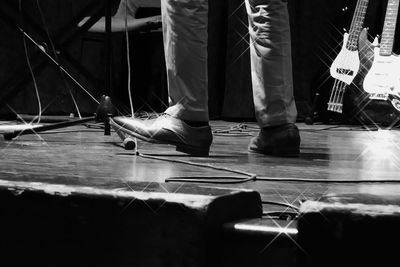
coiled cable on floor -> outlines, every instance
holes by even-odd
[[[235,184],[244,183],[256,180],[256,174],[246,172],[229,168],[224,167],[214,166],[210,164],[196,163],[182,160],[166,158],[158,156],[154,156],[140,153],[139,151],[136,151],[136,156],[143,158],[157,160],[165,161],[167,162],[184,164],[192,166],[207,168],[214,170],[228,172],[243,175],[241,176],[206,176],[198,177],[194,176],[174,177],[170,177],[165,180],[165,182],[183,182],[202,183],[225,184]]]

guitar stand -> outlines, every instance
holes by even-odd
[[[308,125],[313,125],[316,121],[320,121],[324,123],[329,124],[331,119],[330,114],[332,114],[332,111],[325,110],[325,113],[321,112],[325,105],[323,105],[323,97],[320,92],[316,92],[314,96],[314,97],[311,109],[308,114],[305,118],[305,123]]]
[[[317,108],[319,105],[321,101],[321,97],[319,93],[317,92],[315,95],[313,102],[312,107],[308,115],[305,119],[305,123],[308,125],[312,125],[316,119],[317,119],[319,114],[318,113]]]
[[[387,130],[391,130],[399,124],[400,119],[400,115],[398,112],[396,115],[393,113],[392,113],[388,116],[390,116],[390,119],[382,124],[385,128]]]
[[[345,116],[346,113],[340,113],[328,110],[326,105],[328,102],[326,97],[323,91],[319,90],[315,93],[311,109],[308,114],[305,118],[305,123],[308,125],[312,125],[317,121],[321,122],[325,124],[349,124],[350,119]]]
[[[388,127],[385,129],[389,130],[393,129],[396,125],[398,126],[400,119],[400,99],[397,98],[392,96],[388,100],[393,107],[394,112],[390,113],[388,121],[384,123],[385,124],[383,125]]]

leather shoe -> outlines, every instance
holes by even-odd
[[[257,136],[252,139],[249,146],[249,151],[274,156],[291,157],[295,157],[299,156],[300,150],[300,138],[299,131],[296,125],[292,123],[282,125],[262,128]]]
[[[186,153],[195,156],[208,156],[212,140],[211,126],[191,127],[183,121],[167,114],[164,114],[155,119],[142,120],[140,119],[124,117],[115,117],[109,121],[115,131],[120,131],[144,141],[152,143],[168,144],[175,145],[177,151]]]

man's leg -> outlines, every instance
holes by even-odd
[[[138,119],[114,118],[112,125],[119,130],[148,142],[172,144],[176,146],[178,150],[193,155],[204,156],[208,155],[212,139],[211,129],[208,124],[208,84],[207,69],[208,15],[208,0],[162,0],[161,3],[165,53],[170,107],[165,111],[165,115],[153,120],[142,121]]]
[[[208,108],[208,84],[207,61],[208,25],[208,0],[163,0],[161,5],[162,7],[162,15],[164,39],[164,46],[165,52],[170,106],[167,110],[166,113],[183,120],[194,121],[209,121]]]
[[[300,140],[297,127],[294,124],[296,120],[297,113],[293,93],[292,65],[291,56],[291,44],[289,20],[286,0],[245,0],[249,19],[251,66],[254,102],[257,120],[261,128],[260,134],[250,143],[250,150],[267,154],[287,156],[296,156],[299,152],[299,146]]]

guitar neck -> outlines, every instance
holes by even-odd
[[[383,56],[389,56],[392,54],[394,39],[395,32],[397,20],[399,5],[399,0],[388,0],[388,2],[385,19],[383,31],[381,40],[380,49],[380,55]]]
[[[348,41],[346,45],[346,48],[351,51],[356,51],[358,48],[358,42],[360,34],[361,33],[365,17],[369,1],[370,0],[358,0],[355,10],[350,28]]]

